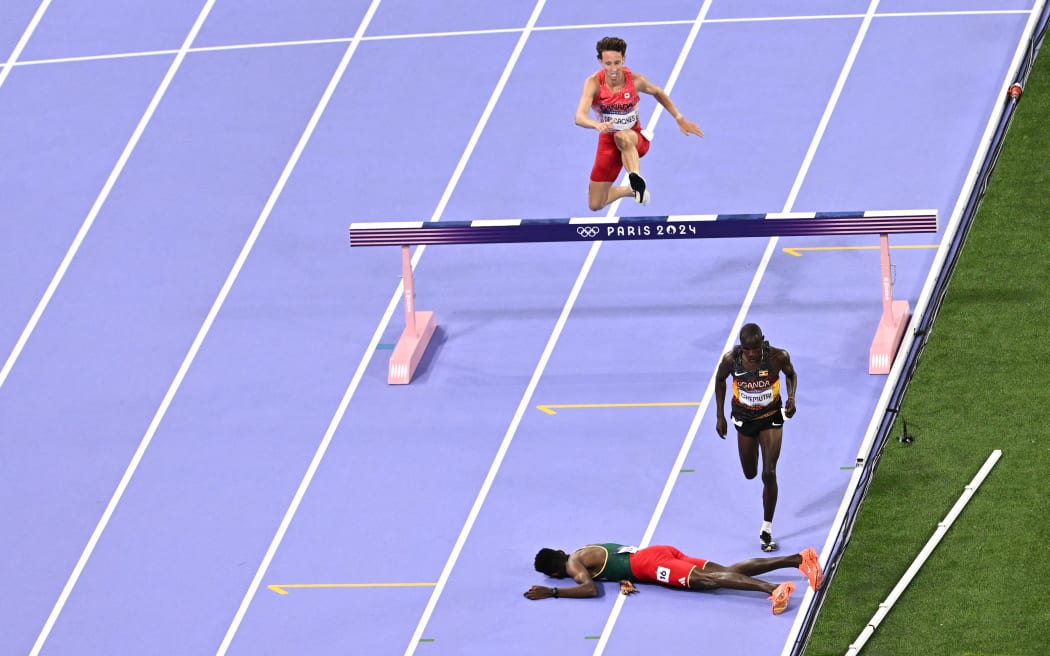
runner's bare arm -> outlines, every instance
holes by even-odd
[[[703,131],[694,123],[684,118],[673,102],[663,89],[647,80],[643,75],[633,72],[635,87],[637,91],[651,95],[658,101],[676,121],[681,132],[686,135],[693,134],[702,138],[704,135]]]
[[[605,132],[611,127],[611,123],[607,122],[604,123],[596,120],[589,115],[589,111],[595,99],[598,95],[599,87],[596,77],[592,74],[585,82],[582,94],[575,115],[575,124],[586,129],[593,129],[601,132]]]
[[[723,439],[725,439],[728,429],[726,418],[724,413],[725,399],[727,390],[726,379],[731,374],[733,361],[731,353],[725,354],[720,362],[715,374],[715,399],[716,421],[716,433]]]
[[[777,359],[780,371],[784,374],[787,385],[787,398],[785,399],[784,408],[785,416],[789,418],[795,414],[796,410],[795,398],[796,394],[798,380],[796,371],[791,362],[789,354],[786,350],[779,350]]]
[[[592,578],[586,567],[580,560],[579,551],[571,554],[566,565],[566,573],[575,580],[578,585],[564,588],[543,586],[533,586],[524,594],[528,598],[534,600],[550,598],[589,598],[598,596],[601,591]]]

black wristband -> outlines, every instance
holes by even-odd
[[[552,598],[558,598],[558,593],[559,591],[557,587],[552,587],[551,590],[551,594]]]

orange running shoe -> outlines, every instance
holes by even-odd
[[[814,591],[819,589],[822,583],[823,577],[823,569],[820,563],[817,552],[812,548],[807,548],[801,552],[802,562],[799,567],[800,571],[808,577],[810,586]]]
[[[794,592],[796,585],[792,582],[785,582],[776,587],[769,599],[773,601],[772,610],[774,615],[783,613],[786,609],[789,603],[790,595]]]

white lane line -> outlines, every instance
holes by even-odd
[[[11,352],[0,370],[0,387],[1,389],[72,262],[128,161],[188,52],[215,0],[208,0],[179,50],[175,52],[174,59],[113,168],[69,248]]]
[[[195,53],[278,47],[308,46],[350,42],[354,37],[279,41],[197,47],[189,51]],[[175,54],[176,49],[79,56],[10,62],[10,66],[29,66],[168,55]],[[614,22],[606,23],[535,26],[533,32],[596,29],[621,29],[639,27],[689,25],[692,20],[667,20],[661,21]],[[520,32],[522,28],[495,28],[472,30],[364,36],[363,41],[400,40],[502,34]],[[777,16],[706,19],[707,24],[734,24],[741,23],[858,19],[864,18],[865,14],[827,14],[821,15]],[[1030,14],[1030,10],[959,10],[953,11],[899,12],[877,14],[876,18],[894,18],[958,16]],[[5,64],[0,64],[0,71],[4,68]]]
[[[946,11],[927,11],[905,12],[889,12],[876,14],[875,18],[884,18],[888,17],[897,18],[922,17],[951,16],[1003,15],[1016,14],[1022,14],[1027,15],[1031,14],[1032,10],[1020,9],[1013,10],[968,10]]]
[[[274,555],[309,484],[334,431],[334,426],[330,426],[277,531],[217,650],[217,655],[226,653],[246,613],[247,609],[255,595]],[[314,112],[312,117],[282,175],[280,181],[263,215],[268,215],[279,195],[329,103],[378,8],[382,0],[372,0],[339,64]],[[364,371],[362,366],[355,377],[352,385],[354,389]],[[379,332],[372,339],[377,339]]]
[[[215,0],[207,0],[141,118],[69,249],[0,373],[0,388],[6,379],[84,240],[171,83],[212,8]],[[139,461],[154,428],[151,424],[150,431],[139,447],[62,590],[35,642],[29,655],[34,656],[40,652],[79,578]]]
[[[879,3],[879,0],[871,0],[869,6],[816,129],[783,208],[784,213],[792,212],[796,200],[827,127]],[[711,377],[674,463],[671,468],[662,493],[639,546],[644,547],[650,543],[671,495],[713,396],[715,380]],[[778,237],[772,237],[769,241],[721,352],[725,352],[731,349],[751,307],[772,256],[777,250]],[[594,651],[595,656],[603,653],[624,603],[625,597],[619,594]],[[807,591],[805,601],[798,613],[804,613],[806,605],[812,596],[812,591]]]
[[[467,516],[425,608],[404,652],[405,656],[413,656],[418,646],[469,537],[527,409],[531,407],[535,390],[543,374],[581,291],[584,283],[601,248],[603,242],[597,241],[592,244],[537,364],[482,484]],[[505,72],[505,77],[509,76],[510,70],[540,14],[545,3],[541,0],[536,6]],[[609,205],[606,217],[616,216],[622,198]],[[447,188],[444,202],[451,190]]]
[[[665,86],[665,92],[670,95],[692,50],[701,27],[705,22],[713,0],[705,0],[698,14],[694,20],[690,31]],[[691,428],[685,442],[681,448],[676,463],[679,467],[672,470],[640,546],[646,546],[650,540],[674,484],[676,474],[680,469],[696,431]],[[618,594],[593,652],[595,656],[603,654],[608,644],[611,634],[621,612],[626,596]],[[658,105],[650,122],[650,129],[654,129],[656,121],[663,115],[663,107]],[[693,423],[698,425],[701,414],[699,409],[694,418]],[[757,290],[757,281],[753,281],[752,287]],[[772,250],[767,247],[767,254]]]
[[[20,63],[18,60],[47,10],[51,4],[51,0],[43,0],[37,9],[6,62],[0,65],[0,87],[2,87],[14,66]]]
[[[516,411],[493,460],[438,579],[405,650],[405,656],[413,655],[421,640],[489,492],[527,407],[533,391],[547,362],[571,308],[571,304],[564,308]],[[486,122],[514,68],[545,6],[545,0],[539,0],[522,31],[516,46],[490,99],[482,120]],[[466,152],[444,193],[434,217],[438,217],[446,204],[466,162]],[[584,267],[588,270],[601,244],[597,243],[592,245]],[[479,124],[468,145],[468,152],[472,151],[480,135],[483,124]],[[582,279],[578,278],[570,295],[570,300],[574,300],[582,285]],[[421,251],[425,246],[417,250],[417,262]]]
[[[525,26],[522,30],[518,40],[485,107],[462,155],[431,217],[431,221],[437,221],[441,217],[454,190],[479,140],[521,54],[537,20],[547,0],[538,0]],[[421,254],[423,247],[416,251],[416,262]]]
[[[269,546],[217,652],[217,656],[225,656],[251,603],[254,598],[321,463],[377,348],[379,342],[400,303],[404,284],[400,284],[394,292],[362,358],[339,404],[287,510]],[[460,177],[525,45],[528,36],[546,1],[539,0],[506,65],[432,216],[431,222],[439,219]],[[447,573],[436,583],[436,596],[432,596],[416,630],[421,634],[447,578]],[[425,249],[422,245],[413,253],[412,266],[416,267]],[[419,639],[413,639],[406,653],[411,653]],[[454,563],[455,554],[449,560]]]
[[[98,61],[146,57],[166,56],[178,54],[179,49],[164,49],[160,50],[138,51],[122,53],[95,55],[74,56],[33,60],[16,61],[12,66],[21,67],[40,66],[44,65]],[[207,48],[193,48],[188,52],[202,52]],[[253,45],[240,45],[238,48],[249,48],[257,46]],[[266,46],[280,44],[258,44]],[[350,39],[340,39],[340,41],[347,41]],[[309,45],[304,43],[296,45]]]
[[[534,392],[541,378],[603,242],[593,242],[575,282],[542,353],[478,493],[416,628],[404,653],[408,656],[413,655],[420,642],[478,516],[503,462],[526,411],[531,407]],[[617,207],[619,200],[610,206],[610,213]]]
[[[793,207],[831,118],[846,82],[874,16],[880,0],[872,0],[858,30],[858,31],[825,109],[810,144],[783,209],[785,213],[793,211]]]

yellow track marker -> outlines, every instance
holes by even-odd
[[[436,582],[429,582],[415,583],[409,582],[407,583],[350,583],[328,584],[277,584],[266,586],[272,591],[281,595],[288,595],[288,589],[296,588],[301,589],[334,588],[364,588],[387,587],[432,587],[436,586]]]
[[[841,247],[786,247],[781,250],[786,253],[796,257],[802,257],[802,251],[835,251],[858,250],[879,250],[880,246],[843,246]],[[900,245],[890,246],[891,249],[936,249],[940,245],[932,244],[927,245]]]
[[[585,409],[608,408],[645,407],[670,407],[699,406],[700,402],[655,402],[651,403],[602,403],[580,404],[562,404],[538,405],[537,409],[547,414],[552,415],[556,414],[555,409]]]

